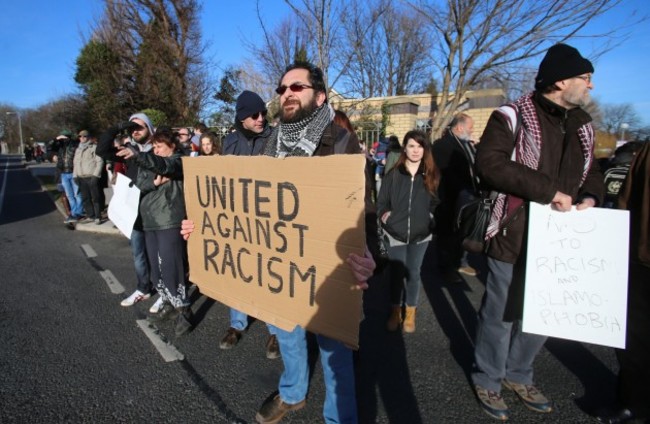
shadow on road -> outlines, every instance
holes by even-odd
[[[32,218],[50,213],[56,209],[55,205],[49,195],[41,189],[40,183],[24,165],[17,161],[10,161],[8,167],[5,166],[6,159],[2,158],[0,162],[2,166],[0,169],[0,185],[5,186],[4,198],[2,199],[2,212],[0,218],[0,225],[19,221],[28,220]],[[18,205],[28,205],[27,208],[19,208],[15,206]],[[6,184],[4,180],[6,177]]]

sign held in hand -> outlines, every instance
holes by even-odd
[[[559,212],[548,206],[531,203],[530,207],[523,323],[523,331],[555,337],[621,348],[625,348],[628,264],[629,212],[598,208],[589,208],[581,211]]]

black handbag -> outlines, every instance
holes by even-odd
[[[479,197],[464,205],[459,209],[456,219],[456,229],[460,238],[462,238],[462,247],[467,251],[471,253],[481,253],[486,249],[485,236],[494,204],[498,193],[493,190],[488,197]]]

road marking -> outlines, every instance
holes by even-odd
[[[88,244],[82,244],[81,247],[85,254],[86,254],[87,258],[93,258],[98,256],[97,254],[92,247]]]
[[[184,356],[175,346],[168,342],[156,327],[152,325],[146,320],[136,320],[136,322],[158,351],[166,362],[180,361],[184,361]]]
[[[113,274],[110,270],[100,270],[99,273],[105,281],[113,294],[119,294],[124,293],[125,289]]]
[[[0,215],[1,215],[4,202],[4,197],[8,176],[9,160],[8,162],[5,162],[5,167],[3,179],[2,187],[0,190]]]

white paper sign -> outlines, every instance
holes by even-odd
[[[627,302],[629,215],[627,211],[598,208],[590,208],[580,211],[558,212],[547,206],[531,203],[528,225],[529,231],[523,322],[523,331],[538,334],[619,348],[625,348],[626,313]]]
[[[133,226],[137,217],[140,197],[140,191],[135,185],[128,187],[132,180],[118,172],[116,182],[113,188],[113,194],[108,209],[108,217],[114,224],[126,237],[130,239]]]

